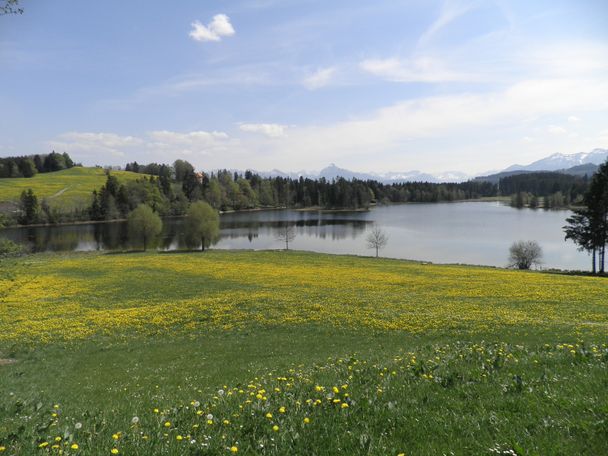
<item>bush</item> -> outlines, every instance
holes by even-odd
[[[511,245],[509,250],[510,254],[509,259],[509,266],[522,270],[530,269],[531,266],[540,264],[542,257],[542,250],[539,244],[535,241],[517,241]]]
[[[17,256],[26,252],[23,246],[5,238],[0,238],[0,258],[6,257]]]

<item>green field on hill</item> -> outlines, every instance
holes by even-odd
[[[106,183],[106,175],[104,170],[100,168],[74,167],[65,170],[47,173],[40,173],[31,178],[0,178],[0,203],[18,203],[22,191],[31,188],[40,201],[45,197],[52,206],[64,209],[83,208],[90,203],[92,190],[97,190]],[[121,182],[142,178],[141,174],[124,171],[111,171]]]
[[[608,455],[608,283],[606,279],[476,267],[435,265],[404,261],[296,252],[211,251],[203,253],[41,254],[0,261],[0,446],[7,454],[192,455],[266,454],[477,455]]]

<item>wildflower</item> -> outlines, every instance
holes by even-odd
[[[176,438],[176,440],[180,441],[184,439],[183,438],[181,435],[177,435]]]
[[[133,425],[137,425],[139,422],[139,418],[136,416],[134,416],[131,421]]]
[[[119,454],[119,450],[117,448],[113,448],[111,451],[111,454],[115,454],[113,455]]]
[[[224,421],[223,419],[223,423],[224,425],[228,425],[230,424],[229,420],[225,419]]]
[[[207,420],[211,420],[213,419],[213,415],[210,413],[206,416]]]
[[[112,435],[112,437],[114,440],[118,440],[120,436],[119,435],[115,433],[115,434]]]
[[[166,421],[164,424],[165,427],[168,428],[172,425],[171,424],[169,421]]]
[[[58,442],[62,440],[63,439],[59,436],[57,436],[56,438],[55,436],[55,441]]]
[[[279,426],[275,425],[274,425],[272,429],[273,429],[273,431],[277,432],[279,430]]]
[[[238,447],[236,446],[232,446],[230,449],[231,452],[233,453],[237,453],[238,451]]]
[[[41,443],[37,446],[40,448],[44,448],[48,446],[49,445],[48,442],[45,442],[47,441]]]
[[[152,411],[156,414],[160,413],[159,412],[159,409],[157,408],[156,408]]]
[[[2,446],[0,446],[0,452],[2,452],[6,451],[6,447]]]
[[[78,422],[77,422],[74,427],[78,430],[82,428],[82,423]]]
[[[342,403],[341,406],[342,409],[348,408],[349,407],[348,403]]]
[[[305,424],[309,424],[310,423],[310,419],[307,417],[305,417],[303,421],[304,421]]]
[[[213,423],[213,420],[209,419],[208,421],[207,419],[207,424],[210,425],[214,424]]]
[[[77,443],[73,443],[70,448],[74,450],[78,450],[79,449],[79,445]]]
[[[279,408],[279,412],[283,414],[287,411],[286,410],[284,406],[283,406]]]
[[[265,416],[267,417],[265,418],[271,419],[273,417],[272,413],[268,412]]]
[[[218,395],[223,396],[225,393],[223,389],[219,389],[218,391]]]

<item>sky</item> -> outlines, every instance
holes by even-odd
[[[318,170],[331,163],[360,172],[421,171],[433,173],[456,171],[472,174],[501,169],[515,163],[526,164],[554,153],[572,153],[608,147],[608,6],[607,0],[374,0],[182,0],[172,3],[144,0],[89,2],[73,0],[20,0],[25,14],[0,17],[0,156],[66,151],[85,165],[123,165],[130,161],[169,163],[182,157],[201,169]]]

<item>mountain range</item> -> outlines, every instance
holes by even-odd
[[[555,171],[578,175],[592,175],[600,164],[608,160],[608,149],[598,149],[587,152],[582,152],[571,154],[556,153],[526,165],[515,164],[499,172],[485,173],[487,175],[469,175],[465,173],[454,171],[436,174],[427,173],[416,170],[412,171],[379,173],[369,172],[356,172],[331,164],[318,172],[310,171],[286,172],[276,169],[269,171],[255,172],[264,177],[282,177],[296,179],[301,177],[315,179],[323,178],[330,180],[340,177],[347,179],[374,180],[387,184],[403,182],[431,182],[435,183],[460,182],[472,179],[496,182],[501,178],[509,175],[540,171]]]

